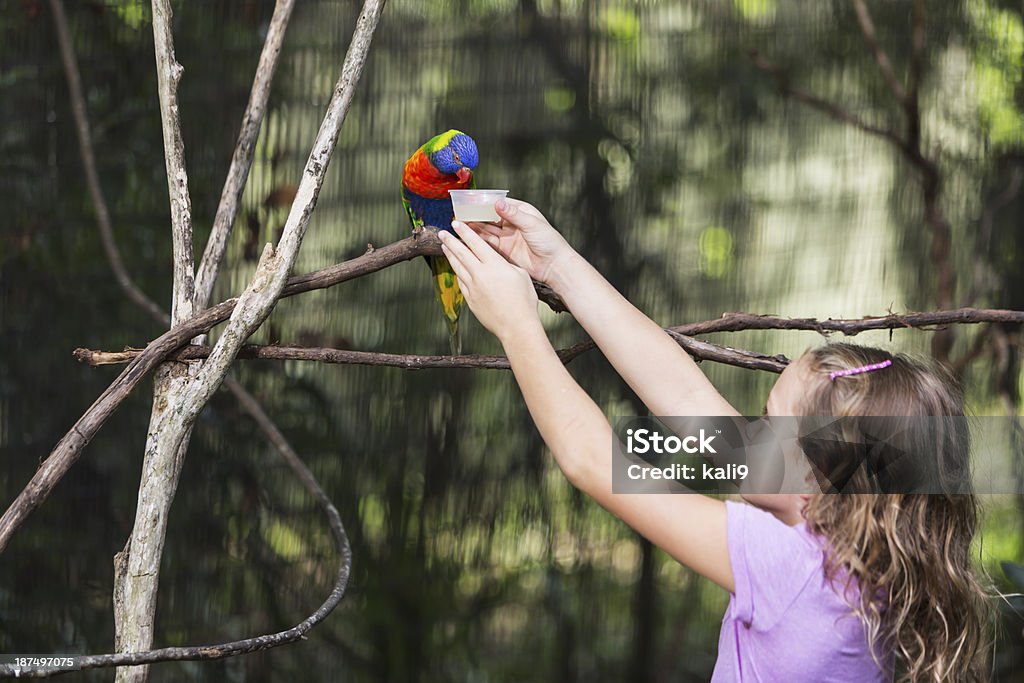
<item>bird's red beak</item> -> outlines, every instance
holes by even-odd
[[[461,167],[456,173],[460,183],[463,184],[467,184],[471,178],[472,174],[471,170],[467,167]]]

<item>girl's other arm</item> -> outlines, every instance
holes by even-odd
[[[548,283],[563,299],[576,319],[590,335],[618,372],[655,416],[687,416],[710,415],[735,416],[740,414],[714,387],[690,356],[654,322],[626,299],[580,255],[574,252],[553,267]]]

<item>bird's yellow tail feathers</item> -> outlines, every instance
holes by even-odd
[[[441,305],[449,328],[449,341],[452,355],[461,355],[461,342],[458,323],[464,300],[457,278],[447,258],[443,256],[429,256],[428,260],[432,273],[437,298]]]

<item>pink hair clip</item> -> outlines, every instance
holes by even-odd
[[[829,374],[830,380],[835,380],[836,378],[865,373],[885,368],[893,364],[891,358],[884,361],[859,367],[849,369],[834,371]]]

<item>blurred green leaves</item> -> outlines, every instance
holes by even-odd
[[[732,234],[727,228],[719,226],[709,226],[700,232],[699,243],[700,260],[699,264],[700,272],[710,278],[719,279],[728,274],[732,267],[734,242]]]
[[[975,55],[975,72],[979,111],[990,143],[996,148],[1016,146],[1024,143],[1024,117],[1020,106],[1022,69],[1024,65],[1024,27],[1019,13],[993,7],[989,0],[969,0],[967,8],[977,44]]]

